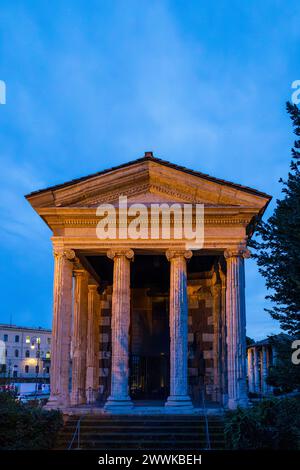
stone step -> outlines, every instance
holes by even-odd
[[[125,419],[110,419],[84,418],[80,421],[86,424],[94,424],[96,423],[103,426],[107,425],[118,424],[126,426],[134,424],[139,425],[183,425],[183,426],[188,424],[192,426],[201,425],[205,425],[205,419],[189,420],[179,420],[181,419],[165,420],[158,417],[154,419],[131,419],[133,418]],[[222,420],[212,420],[209,418],[208,420],[211,425],[217,425],[223,422]],[[73,424],[78,422],[78,417],[75,419],[69,419],[66,423]]]
[[[205,427],[206,423],[204,422],[196,422],[192,423],[186,422],[171,422],[169,423],[157,421],[149,422],[124,422],[118,421],[110,422],[88,421],[81,421],[80,423],[81,427],[99,427],[103,428],[112,427],[127,428],[128,426],[133,427],[139,428],[150,427],[155,427],[170,428],[168,427],[189,428],[196,429],[200,427]],[[209,425],[213,428],[223,427],[221,422],[210,422],[209,420]],[[76,426],[78,421],[68,421],[66,424],[67,427],[71,427]]]
[[[95,429],[94,428],[90,429],[80,429],[80,435],[102,435],[126,435],[130,430],[130,435],[138,436],[142,434],[146,434],[163,435],[178,435],[178,436],[190,434],[191,435],[206,435],[205,429],[182,429],[180,430],[177,428],[162,429],[158,428],[147,428],[147,430],[143,429],[138,430],[134,428],[126,429],[124,430],[116,428],[109,428],[104,430],[99,428]],[[221,428],[214,430],[210,428],[209,429],[210,434],[215,435],[223,435],[223,429]],[[64,430],[64,435],[71,436],[74,434],[75,428],[69,428]]]
[[[158,419],[171,421],[175,420],[179,420],[183,421],[187,420],[189,421],[202,420],[206,419],[204,415],[178,414],[159,414],[161,415],[154,414],[144,415],[122,414],[117,415],[99,414],[85,414],[84,417],[85,420],[93,419],[102,420],[129,420],[127,419],[136,420],[150,420],[160,418]],[[210,415],[207,417],[211,420],[222,420],[222,416]],[[80,415],[76,414],[71,414],[73,415],[69,415],[69,419],[78,419]]]
[[[119,449],[160,450],[173,449],[180,450],[186,450],[190,449],[195,450],[203,449],[207,448],[205,425],[204,417],[194,416],[151,416],[114,416],[110,417],[106,416],[87,416],[81,418],[80,433],[80,447],[84,449],[113,450]],[[211,447],[215,449],[220,449],[224,448],[224,423],[220,417],[208,417]],[[66,424],[59,438],[58,448],[63,449],[67,449],[73,437],[78,420],[78,416],[72,416]],[[75,438],[73,448],[77,448],[77,438]]]
[[[203,433],[188,433],[190,432],[180,433],[172,431],[163,433],[159,432],[154,434],[152,430],[147,432],[143,432],[142,437],[140,433],[135,433],[130,430],[130,434],[124,435],[124,433],[116,432],[111,432],[100,434],[102,433],[80,433],[81,439],[93,439],[100,440],[104,438],[107,439],[113,439],[117,438],[123,440],[137,440],[146,438],[154,439],[170,437],[171,436],[177,439],[186,439],[184,438],[198,439],[205,438],[207,434]],[[64,437],[71,439],[74,433],[64,433]],[[223,437],[223,433],[213,434],[214,439]]]
[[[104,451],[115,450],[164,450],[162,451],[170,450],[174,450],[178,451],[183,450],[203,450],[207,448],[207,444],[206,441],[197,441],[193,442],[189,441],[181,441],[180,443],[171,440],[167,441],[160,442],[154,441],[145,441],[138,443],[125,443],[122,441],[108,442],[110,441],[96,442],[98,441],[81,442],[80,447],[81,449],[100,450]],[[223,442],[214,444],[213,442],[210,447],[215,450],[220,450],[224,448]],[[72,448],[74,449],[78,446],[75,442]],[[65,449],[69,447],[67,445],[63,447]]]

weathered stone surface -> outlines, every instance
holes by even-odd
[[[184,408],[192,408],[192,403],[188,394],[188,386],[187,382],[188,376],[188,314],[187,291],[187,276],[186,259],[191,258],[193,252],[187,251],[178,251],[168,250],[166,255],[171,264],[170,271],[170,352],[170,395],[165,405],[173,409]]]
[[[234,409],[238,406],[247,406],[248,402],[247,396],[246,377],[246,326],[245,303],[245,287],[244,264],[244,258],[249,256],[249,250],[228,250],[224,253],[227,263],[226,309],[227,337],[227,351],[228,363],[227,367],[228,375],[228,404],[229,408]]]
[[[72,381],[71,404],[76,405],[82,404],[86,402],[86,362],[87,340],[87,326],[88,294],[88,274],[83,268],[74,270],[75,277],[74,300],[73,340],[72,376]]]
[[[55,249],[53,332],[51,378],[51,401],[59,407],[66,407],[69,401],[70,345],[73,303],[73,340],[72,403],[83,403],[86,398],[85,388],[95,383],[93,378],[93,341],[101,343],[95,350],[100,350],[98,358],[102,360],[98,376],[105,375],[106,380],[99,382],[99,390],[103,391],[109,382],[112,374],[110,399],[107,406],[125,403],[125,410],[130,402],[128,395],[128,336],[130,313],[129,259],[133,257],[132,248],[142,253],[161,254],[167,251],[171,266],[170,299],[171,363],[171,394],[167,406],[190,399],[187,395],[187,344],[193,345],[195,335],[191,318],[204,312],[206,333],[213,336],[213,350],[209,351],[211,340],[203,344],[206,370],[213,368],[213,384],[209,383],[209,375],[205,374],[205,387],[210,391],[220,387],[224,406],[234,407],[238,404],[245,404],[245,319],[243,261],[240,246],[244,247],[253,222],[263,211],[270,198],[265,194],[170,165],[151,158],[52,188],[29,195],[28,200],[52,230]],[[121,195],[128,195],[128,201],[198,203],[204,203],[204,249],[208,256],[219,256],[227,246],[227,280],[224,266],[219,271],[221,282],[209,296],[212,286],[211,277],[202,279],[200,286],[197,279],[191,280],[190,309],[196,311],[190,315],[190,331],[188,331],[186,282],[186,256],[182,250],[186,250],[186,244],[176,239],[166,240],[162,238],[129,240],[122,238],[99,240],[96,234],[96,228],[99,221],[96,212],[97,205],[104,202],[115,203]],[[112,305],[113,317],[110,330],[111,306],[111,285],[101,297],[101,310],[103,314],[98,340],[91,339],[93,335],[90,320],[88,328],[87,319],[93,309],[88,308],[87,282],[79,279],[76,274],[74,302],[72,298],[72,268],[82,268],[76,256],[105,254],[107,250],[115,265]],[[109,358],[112,340],[112,368]],[[254,382],[257,383],[257,372],[254,372]]]
[[[51,395],[47,407],[52,408],[67,406],[70,400],[69,393],[69,380],[70,358],[72,311],[72,264],[69,260],[63,247],[56,247],[54,249],[54,279],[53,302],[53,323],[52,334],[51,357]]]
[[[253,353],[253,349],[249,348],[248,351],[248,382],[249,392],[253,393],[254,391],[255,393],[254,374]]]
[[[132,404],[128,391],[128,378],[129,372],[128,368],[129,350],[129,336],[130,314],[130,261],[134,255],[132,250],[124,250],[120,249],[115,251],[109,251],[108,255],[114,262],[113,286],[112,303],[112,350],[111,383],[111,393],[105,405],[105,409],[117,412],[130,408]]]
[[[86,368],[87,366],[86,375],[86,399],[87,403],[95,402],[97,395],[99,376],[99,356],[98,352],[99,336],[99,295],[97,291],[97,284],[88,284],[88,314],[87,337],[87,349]]]

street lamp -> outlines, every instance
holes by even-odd
[[[38,383],[39,370],[40,358],[40,345],[41,341],[40,337],[32,337],[31,340],[31,349],[34,350],[36,345],[37,345],[37,352],[36,359],[37,357],[36,374],[35,393],[35,399],[37,395]]]

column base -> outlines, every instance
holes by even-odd
[[[177,412],[183,414],[186,410],[186,412],[190,412],[194,408],[191,400],[189,396],[188,395],[182,396],[184,395],[172,395],[174,396],[169,396],[165,404],[165,406],[166,410],[170,412],[175,413]]]
[[[62,409],[68,407],[70,403],[70,401],[69,397],[51,396],[50,395],[49,399],[46,404],[43,408],[47,410]]]
[[[133,408],[133,404],[129,396],[127,397],[122,397],[122,398],[110,396],[107,400],[104,406],[104,410],[113,413],[118,414],[125,413],[125,414]]]

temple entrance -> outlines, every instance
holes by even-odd
[[[170,346],[169,323],[169,298],[167,281],[169,274],[169,268],[166,258],[161,256],[141,256],[136,258],[131,287],[132,302],[131,313],[130,348],[130,356],[129,360],[130,372],[129,386],[131,398],[135,400],[164,400],[169,396],[170,380]]]
[[[133,399],[162,400],[167,398],[169,394],[169,335],[168,308],[167,299],[155,299],[150,299],[153,308],[148,312],[134,312],[132,320],[132,335],[130,361],[130,394]]]

